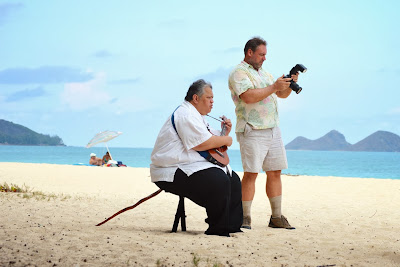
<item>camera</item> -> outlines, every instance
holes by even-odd
[[[284,76],[284,78],[291,78],[291,75],[295,75],[296,74],[299,72],[303,73],[307,71],[307,69],[304,65],[300,64],[297,64],[297,65],[293,67],[288,75]],[[300,93],[302,89],[297,83],[292,80],[290,81],[290,85],[289,87],[298,94]]]

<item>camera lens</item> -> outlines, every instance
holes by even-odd
[[[289,87],[298,94],[300,93],[302,89],[296,82],[292,81],[291,82],[291,83]]]

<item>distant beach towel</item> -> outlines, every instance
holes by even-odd
[[[76,163],[71,165],[84,166],[88,166],[99,167],[96,165],[94,165],[82,163]]]

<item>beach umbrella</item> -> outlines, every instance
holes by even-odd
[[[110,154],[109,149],[107,145],[107,142],[113,139],[122,134],[122,132],[115,131],[111,131],[107,130],[108,131],[104,131],[97,134],[92,138],[86,146],[86,148],[89,148],[95,146],[95,145],[100,143],[104,143],[110,155],[110,156],[112,160],[111,152]]]

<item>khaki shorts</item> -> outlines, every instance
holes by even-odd
[[[288,167],[285,148],[283,144],[279,127],[257,130],[253,129],[249,124],[246,124],[244,133],[236,133],[238,143],[239,141],[242,163],[244,172],[258,173],[262,170],[267,171],[271,171],[287,169]]]

